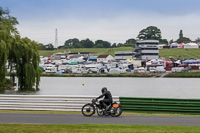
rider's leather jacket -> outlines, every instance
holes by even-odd
[[[104,100],[106,100],[106,99],[110,101],[112,104],[112,96],[110,92],[111,91],[106,91],[103,93],[98,97],[96,98],[98,99],[104,97]]]

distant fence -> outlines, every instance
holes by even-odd
[[[96,96],[80,96],[54,95],[0,95],[0,110],[45,110],[64,111],[81,111],[82,106],[87,103],[90,103],[93,98],[98,97]],[[119,97],[114,95],[113,100],[119,102]]]
[[[175,113],[192,114],[200,114],[200,99],[180,99],[162,98],[144,98],[126,97],[120,97],[120,102],[122,106],[123,111],[142,112],[148,112],[167,113]]]

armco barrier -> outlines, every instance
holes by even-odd
[[[57,95],[0,95],[0,110],[42,110],[46,110],[65,111],[81,111],[82,106],[87,103],[90,103],[93,98],[98,97],[96,96],[83,96]],[[113,100],[119,102],[119,97],[114,95]]]
[[[192,114],[200,114],[200,99],[181,99],[163,98],[145,98],[127,97],[120,97],[120,102],[122,106],[123,111],[142,112],[151,112],[170,113],[175,113]]]

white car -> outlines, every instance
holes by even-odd
[[[174,67],[170,70],[173,72],[182,72],[183,69],[184,71],[184,67]]]
[[[149,69],[150,73],[155,73],[156,71],[156,67],[150,67]]]
[[[161,73],[165,73],[166,71],[163,66],[157,66],[155,72]]]
[[[48,64],[45,69],[45,72],[48,73],[53,73],[57,72],[57,67],[53,66],[55,65],[49,64]]]

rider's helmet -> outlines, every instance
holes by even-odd
[[[107,87],[103,87],[101,91],[103,93],[107,91]]]

